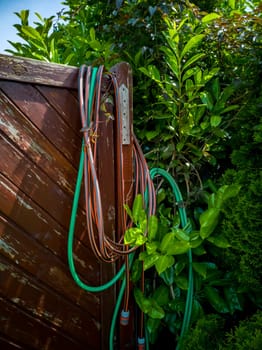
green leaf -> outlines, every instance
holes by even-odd
[[[143,206],[143,198],[141,194],[137,194],[134,200],[132,210],[132,216],[135,224],[138,224],[139,220],[141,216],[141,212],[144,211]]]
[[[148,141],[152,140],[153,139],[157,136],[159,135],[159,131],[157,130],[153,130],[149,131],[146,131],[145,135]]]
[[[174,233],[172,232],[165,234],[161,242],[160,246],[160,250],[164,255],[167,251],[168,247],[172,246],[174,243]]]
[[[237,1],[233,0],[229,0],[229,5],[233,11],[234,10],[236,9],[236,5],[235,2]]]
[[[222,16],[216,13],[210,13],[208,14],[201,19],[202,23],[206,23],[212,21],[221,17]]]
[[[147,237],[145,237],[143,232],[140,228],[132,227],[128,229],[127,229],[124,236],[124,243],[128,245],[131,244],[131,245],[140,246],[144,244],[147,240]]]
[[[169,289],[168,287],[162,284],[155,290],[152,296],[152,298],[159,304],[157,305],[163,306],[167,305],[169,301],[169,293],[170,295]]]
[[[33,39],[38,41],[39,42],[43,43],[43,39],[40,34],[35,28],[28,26],[22,26],[22,32],[29,37]]]
[[[149,217],[148,224],[148,238],[150,241],[154,240],[157,234],[158,228],[158,218],[154,215],[153,215]]]
[[[219,209],[215,208],[210,208],[201,214],[199,219],[200,221],[200,235],[202,239],[209,237],[214,230],[217,225],[219,217],[220,211]]]
[[[95,29],[92,27],[91,26],[89,33],[91,41],[96,41]]]
[[[228,313],[229,311],[228,307],[224,299],[222,298],[217,289],[209,286],[206,286],[204,289],[206,296],[209,302],[216,311],[220,313]]]
[[[175,236],[176,237],[181,241],[186,241],[187,243],[190,239],[189,234],[185,233],[184,230],[178,228],[171,230],[174,232]]]
[[[183,58],[185,54],[189,52],[192,48],[196,46],[202,41],[205,36],[204,34],[200,34],[196,35],[189,40],[185,46],[181,53],[181,58]]]
[[[183,83],[185,81],[193,75],[195,74],[198,69],[197,68],[199,67],[195,67],[188,69],[183,75],[182,79]]]
[[[165,314],[165,312],[162,307],[158,305],[158,304],[154,299],[150,299],[151,303],[151,307],[149,311],[148,310],[148,314],[151,318],[156,319],[160,319],[164,318]]]
[[[151,303],[144,295],[140,289],[136,288],[134,288],[134,295],[136,302],[141,310],[145,313],[148,313],[151,307]]]
[[[154,241],[152,242],[147,242],[146,245],[146,250],[148,254],[149,255],[150,255],[156,252],[156,251],[159,247],[159,242]]]
[[[232,314],[237,310],[242,311],[243,309],[237,292],[235,288],[233,287],[226,287],[225,286],[224,291],[225,298],[231,314]]]
[[[194,254],[196,255],[199,256],[203,255],[207,253],[203,246],[204,245],[201,245],[195,248],[192,248],[193,255]]]
[[[215,236],[211,236],[207,238],[207,240],[216,246],[220,248],[227,248],[231,246],[229,243],[229,242],[226,237],[222,234]]]
[[[142,271],[142,262],[137,259],[136,259],[132,265],[132,269],[131,278],[132,282],[137,282],[141,279]]]
[[[222,120],[222,118],[220,116],[216,115],[212,115],[210,121],[210,123],[212,127],[216,127],[219,126]]]
[[[144,313],[149,315],[151,318],[156,319],[162,319],[165,315],[165,313],[161,306],[153,299],[151,298],[146,298],[140,289],[136,288],[134,290],[134,295],[136,302],[140,308]]]
[[[160,74],[158,69],[153,65],[149,65],[148,67],[148,71],[151,76],[152,79],[158,82],[160,81]]]
[[[177,312],[169,313],[166,312],[164,320],[165,324],[167,325],[169,330],[172,334],[176,334],[178,329],[179,327],[180,329],[179,321],[177,321]]]
[[[199,60],[205,56],[205,54],[203,53],[199,53],[189,58],[185,63],[182,68],[182,71],[186,70],[189,66]]]
[[[204,314],[204,311],[200,303],[195,299],[193,300],[192,311],[190,321],[192,323],[196,322],[197,320],[201,319]]]
[[[185,276],[181,276],[179,275],[180,276],[175,276],[174,279],[174,281],[179,288],[183,290],[187,290],[188,288],[188,280]]]
[[[160,276],[168,286],[172,285],[174,281],[174,269],[171,265],[171,267],[166,269],[165,271],[160,274]]]
[[[211,90],[212,88],[212,92],[216,100],[218,100],[220,93],[220,86],[219,79],[217,78],[215,78],[212,83]]]
[[[213,101],[212,97],[210,93],[206,91],[207,92],[201,92],[200,95],[201,100],[203,104],[205,104],[208,110],[212,110],[213,108]]]
[[[124,207],[127,213],[134,223],[133,215],[131,210],[127,204],[124,204]]]
[[[175,274],[178,276],[184,269],[186,265],[187,264],[183,261],[179,261],[175,264],[174,268]]]
[[[102,47],[99,41],[97,40],[91,40],[93,41],[89,41],[89,43],[88,43],[91,48],[96,51],[100,51]]]
[[[155,266],[157,271],[159,275],[174,264],[175,260],[173,256],[165,255],[160,255],[156,262],[155,261]]]
[[[149,339],[150,343],[154,343],[156,340],[158,335],[158,331],[161,323],[161,319],[155,319],[148,317],[146,321],[146,327],[149,337]]]
[[[190,242],[182,241],[175,241],[173,244],[168,247],[167,252],[168,255],[178,255],[186,253],[190,250]]]
[[[217,270],[217,266],[212,263],[206,262],[193,262],[193,264],[192,265],[194,270],[205,279],[206,279],[208,271],[209,270]]]
[[[160,254],[156,252],[152,254],[148,255],[146,251],[139,254],[139,260],[142,260],[144,263],[144,270],[146,270],[150,268],[155,265],[156,261],[159,259],[160,255]]]
[[[193,94],[194,89],[195,87],[193,81],[191,79],[187,79],[185,84],[186,92],[189,98],[191,98]]]

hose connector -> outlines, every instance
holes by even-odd
[[[142,338],[138,337],[137,342],[138,346],[138,350],[144,350],[145,348],[145,338],[144,337]]]
[[[120,320],[120,324],[124,326],[128,325],[129,321],[129,314],[130,314],[129,310],[127,311],[123,310],[121,311]]]

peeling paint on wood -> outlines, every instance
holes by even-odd
[[[80,122],[77,98],[77,68],[0,55],[0,147],[1,151],[0,174],[0,321],[0,348],[6,339],[6,344],[14,343],[17,348],[48,349],[100,350],[108,348],[108,334],[115,297],[115,287],[100,294],[87,293],[77,286],[70,275],[67,259],[67,238],[81,146]],[[109,99],[103,107],[105,120],[98,143],[99,176],[106,181],[101,183],[103,207],[105,215],[105,228],[109,236],[114,237],[116,230],[116,210],[113,125],[114,121],[112,104]],[[115,266],[98,262],[90,248],[86,232],[84,198],[81,193],[74,242],[74,259],[77,270],[82,280],[87,284],[98,285],[108,281],[114,275]],[[126,148],[124,160],[128,170],[124,172],[132,177],[132,155]],[[118,66],[115,71],[118,80],[123,82],[122,76]],[[130,75],[123,79],[128,87],[126,78],[130,84]],[[106,76],[103,85],[108,84]],[[129,189],[132,184],[128,177]]]

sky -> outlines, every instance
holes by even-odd
[[[38,12],[43,17],[49,17],[55,14],[65,7],[65,6],[60,3],[64,0],[0,0],[0,54],[8,54],[3,50],[13,48],[6,40],[16,41],[20,41],[20,38],[16,34],[16,30],[12,25],[19,23],[19,18],[13,12],[20,12],[21,10],[30,9],[29,21],[31,25],[37,19],[33,13]]]

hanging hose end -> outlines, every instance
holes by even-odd
[[[120,320],[120,324],[124,326],[128,325],[129,321],[129,314],[130,314],[129,310],[127,311],[123,310],[121,311]]]
[[[137,342],[138,346],[138,350],[144,350],[145,348],[145,338],[142,338],[138,337]]]

